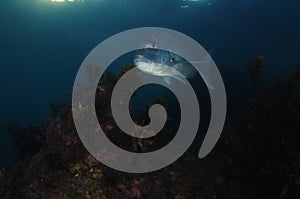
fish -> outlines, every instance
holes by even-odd
[[[135,55],[134,62],[135,66],[140,70],[146,73],[157,76],[162,76],[167,84],[171,85],[171,78],[174,78],[184,83],[186,83],[185,79],[192,77],[196,74],[196,71],[189,62],[177,55],[171,52],[159,49],[154,46],[150,48],[142,49]]]
[[[185,9],[183,8],[189,8],[189,6],[188,5],[184,5],[179,8]]]
[[[212,5],[213,0],[182,0],[182,2],[187,3],[191,3],[195,4],[193,3],[201,4],[205,3],[206,4],[209,6]],[[182,6],[181,7],[182,9]]]
[[[177,52],[181,53],[183,51],[187,52],[190,50],[185,46],[179,45],[177,41],[172,36],[161,33],[158,34],[152,34],[142,42],[135,55],[133,61],[135,66],[141,71],[148,74],[162,77],[165,82],[169,85],[171,84],[171,80],[175,79],[186,84],[188,83],[187,78],[191,78],[199,72],[205,83],[209,89],[214,89],[214,85],[210,67],[211,59],[208,52],[208,56],[204,56],[205,58],[201,60],[193,60],[189,61],[173,52]],[[197,65],[198,69],[194,68],[195,65]],[[199,67],[201,68],[199,71]]]
[[[151,48],[147,48],[139,50],[134,59],[134,65],[140,70],[145,73],[150,74],[155,76],[159,76],[163,77],[164,81],[169,85],[171,84],[171,78],[174,78],[186,84],[187,83],[186,78],[191,78],[198,72],[192,65],[192,64],[183,58],[174,53],[156,48],[156,46],[152,46]],[[205,77],[200,71],[200,75],[202,76],[205,83],[209,89],[214,89],[214,87],[210,78],[211,77]],[[208,61],[200,61],[196,62],[191,62],[194,63],[202,63],[206,64]]]

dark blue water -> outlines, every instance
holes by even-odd
[[[0,87],[0,108],[1,112],[0,127],[0,165],[10,165],[18,153],[13,144],[13,139],[6,130],[5,126],[10,123],[17,123],[24,126],[28,124],[41,124],[49,118],[50,114],[49,104],[53,101],[70,101],[68,94],[72,89],[73,83],[77,71],[84,58],[94,47],[107,38],[115,34],[132,28],[148,26],[155,26],[169,28],[185,33],[195,39],[209,51],[213,49],[212,56],[222,73],[227,88],[233,98],[240,99],[239,95],[247,93],[248,87],[246,69],[247,59],[263,54],[265,61],[265,84],[271,83],[273,79],[284,71],[285,66],[293,66],[300,62],[299,54],[300,34],[300,2],[296,0],[285,1],[273,0],[216,0],[200,2],[183,2],[179,0],[86,0],[82,2],[69,2],[61,3],[48,0],[0,0],[0,56],[1,60]],[[180,8],[188,4],[189,8]]]

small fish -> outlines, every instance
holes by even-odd
[[[188,5],[184,5],[180,7],[183,8],[181,9],[188,8],[190,7]]]

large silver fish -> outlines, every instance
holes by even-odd
[[[171,52],[163,50],[157,49],[155,45],[148,45],[143,49],[139,50],[135,56],[134,61],[135,66],[140,70],[144,72],[152,75],[159,76],[163,77],[165,82],[170,85],[171,83],[171,78],[174,78],[184,83],[186,83],[185,79],[188,78],[193,77],[197,72],[192,65],[192,64],[187,61],[181,57]],[[205,76],[200,72],[200,74],[208,87],[209,89],[214,89],[212,82],[211,77]],[[200,63],[206,65],[208,61],[194,62],[198,64]],[[209,68],[204,67],[203,69],[206,70],[206,74],[209,74]]]
[[[163,76],[166,83],[171,84],[171,77],[183,82],[185,82],[184,79],[191,77],[196,73],[196,71],[191,64],[179,56],[171,52],[158,49],[154,46],[152,47],[139,50],[134,59],[134,64],[143,72],[157,76]]]

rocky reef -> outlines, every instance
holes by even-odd
[[[8,128],[16,137],[16,143],[18,147],[25,151],[24,160],[18,162],[14,168],[8,172],[0,169],[0,198],[31,198],[51,199],[70,198],[74,199],[91,198],[120,198],[124,199],[145,198],[171,198],[182,199],[186,198],[213,199],[217,198],[240,199],[264,198],[295,199],[300,197],[300,105],[300,67],[295,67],[285,76],[277,80],[273,85],[251,99],[245,104],[238,114],[228,121],[220,140],[214,149],[206,158],[199,160],[193,150],[189,150],[185,155],[168,167],[155,172],[143,174],[131,174],[115,171],[101,164],[88,153],[82,144],[76,132],[72,117],[71,104],[52,104],[54,113],[45,126],[36,128],[30,127],[23,129],[14,124]],[[124,148],[134,151],[144,151],[156,144],[157,140],[121,139],[114,139],[114,135],[120,133],[113,120],[110,111],[109,101],[112,88],[118,77],[109,72],[104,79],[97,92],[96,103],[97,111],[101,111],[100,123],[109,138],[115,141]],[[135,120],[142,125],[148,122],[145,113],[136,114]],[[159,97],[154,103],[163,103]],[[131,67],[126,66],[122,73]]]

